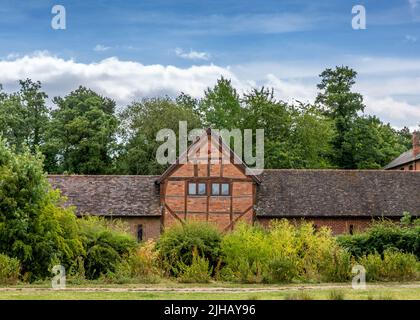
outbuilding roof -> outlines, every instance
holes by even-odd
[[[48,178],[52,186],[61,190],[62,194],[68,198],[67,204],[76,206],[77,214],[80,215],[85,214],[107,216],[153,216],[160,215],[159,188],[155,182],[159,176],[119,175],[49,175]]]
[[[261,183],[257,191],[256,211],[258,216],[277,217],[307,217],[311,216],[328,217],[345,217],[354,216],[377,217],[382,216],[386,217],[401,216],[405,210],[414,216],[420,216],[420,171],[353,170],[302,170],[265,170],[260,177]]]
[[[261,184],[257,187],[256,206],[257,216],[263,217],[399,217],[406,211],[415,216],[420,216],[420,171],[351,170],[288,170],[265,170],[259,177]],[[161,214],[160,208],[159,185],[155,183],[159,176],[117,176],[49,175],[49,180],[54,188],[59,188],[68,199],[68,204],[76,206],[78,215],[85,214],[112,216],[157,216]]]
[[[409,150],[403,153],[384,167],[384,169],[390,169],[418,160],[420,160],[420,153],[415,156],[412,148]]]

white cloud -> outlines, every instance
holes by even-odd
[[[205,52],[201,52],[190,50],[189,52],[185,52],[180,48],[176,48],[175,51],[176,55],[184,59],[193,60],[208,60],[212,57],[211,56],[210,54]]]
[[[265,84],[266,86],[274,88],[275,93],[277,98],[286,101],[290,102],[294,100],[298,100],[302,102],[312,102],[316,95],[316,89],[314,85],[306,85],[299,81],[293,80],[283,80],[278,78],[272,74],[268,74],[266,77],[267,80]]]
[[[112,48],[110,47],[109,47],[99,44],[97,44],[93,49],[94,51],[99,52],[103,52],[108,50]]]
[[[81,63],[71,59],[67,60],[52,55],[47,52],[39,52],[31,55],[21,56],[11,59],[0,59],[0,82],[7,91],[17,90],[17,80],[27,78],[41,81],[44,89],[50,97],[66,95],[80,85],[86,86],[101,94],[114,99],[121,106],[145,97],[168,95],[176,97],[181,91],[200,98],[207,87],[212,87],[220,76],[229,77],[239,92],[248,91],[251,87],[260,86],[273,87],[277,98],[288,101],[296,100],[312,102],[317,92],[316,85],[319,81],[318,75],[327,64],[317,62],[309,63],[272,64],[276,67],[271,68],[269,63],[224,67],[211,64],[184,68],[160,65],[146,65],[131,61],[123,61],[115,57],[108,58],[95,63]],[[363,59],[359,58],[348,64],[360,72],[355,89],[364,95],[367,107],[366,112],[375,115],[397,127],[407,126],[416,127],[420,122],[420,60],[411,59],[407,60],[401,59],[376,58]],[[336,64],[327,65],[332,67]]]
[[[51,55],[45,52],[40,52],[33,55],[23,56],[12,61],[8,60],[0,60],[0,83],[11,90],[15,89],[17,80],[29,77],[34,80],[39,80],[50,97],[66,94],[80,85],[89,87],[116,100],[121,105],[127,104],[134,99],[139,99],[143,97],[168,94],[173,96],[178,94],[182,91],[197,97],[201,96],[204,90],[209,86],[213,86],[216,80],[221,76],[231,78],[235,86],[242,87],[241,83],[228,69],[213,65],[193,66],[186,68],[179,68],[174,66],[152,65],[146,65],[136,62],[120,60],[114,57],[102,60],[96,63],[80,63],[73,60],[66,60]]]
[[[366,96],[365,98],[365,102],[367,106],[366,112],[370,114],[374,114],[383,120],[386,119],[392,123],[390,124],[395,124],[398,126],[407,126],[414,127],[420,124],[420,104],[410,104],[405,101],[398,101],[390,97],[380,97],[382,98]]]

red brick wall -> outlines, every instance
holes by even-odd
[[[393,168],[392,170],[409,170],[420,171],[420,160],[419,160],[406,164],[405,164],[401,166]]]
[[[353,232],[362,231],[368,227],[372,222],[372,218],[368,217],[364,218],[365,217],[345,217],[341,218],[337,217],[315,217],[313,218],[307,218],[301,219],[291,218],[287,218],[290,222],[299,224],[302,221],[311,221],[315,226],[319,228],[323,226],[326,226],[331,228],[333,234],[349,234],[351,224],[353,227]],[[269,223],[274,219],[270,218],[262,218],[257,216],[257,222],[268,228]],[[394,220],[399,220],[398,218]]]
[[[129,232],[137,239],[137,235],[138,225],[142,225],[143,233],[143,240],[148,240],[155,239],[159,238],[161,231],[161,219],[159,216],[147,217],[132,217],[126,216],[128,217],[112,218],[114,219],[118,219],[122,221],[127,224],[129,228]]]
[[[165,228],[169,227],[176,223],[181,223],[181,221],[206,221],[214,224],[221,230],[225,230],[233,224],[242,220],[253,223],[254,212],[252,207],[254,203],[255,190],[252,178],[246,175],[239,166],[228,162],[220,157],[219,147],[210,144],[209,139],[208,152],[204,156],[208,157],[207,161],[199,163],[194,163],[180,164],[171,172],[161,184],[161,203],[165,208],[163,214],[163,224]],[[212,183],[230,183],[230,195],[220,196],[212,196],[211,191]],[[207,195],[188,195],[188,182],[203,183],[207,185]],[[202,154],[199,159],[203,158]]]

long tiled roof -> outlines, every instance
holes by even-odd
[[[260,177],[261,183],[257,192],[257,216],[294,216],[298,217],[313,216],[327,216],[331,217],[344,216],[401,216],[405,210],[414,215],[420,216],[420,172],[408,171],[360,170],[265,170]]]
[[[257,215],[263,217],[306,217],[313,216],[338,217],[361,216],[365,217],[378,216],[401,216],[405,210],[416,216],[420,216],[420,171],[350,170],[266,170],[259,176],[261,183],[257,188],[257,198],[256,207]],[[159,186],[155,183],[159,176],[61,176],[49,176],[49,181],[55,188],[59,188],[68,199],[68,204],[76,205],[78,214],[87,214],[112,216],[155,216],[160,215]]]
[[[48,178],[52,186],[61,190],[62,194],[68,198],[67,204],[76,206],[78,215],[85,214],[109,216],[147,216],[160,215],[160,208],[158,187],[155,182],[159,176],[118,176],[112,175],[104,176],[74,175],[50,175]]]

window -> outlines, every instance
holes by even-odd
[[[409,170],[413,170],[413,165],[410,165],[409,168]]]
[[[350,223],[349,230],[350,235],[353,235],[354,231],[354,227],[352,223],[351,225]]]
[[[229,196],[230,194],[230,184],[228,183],[212,183],[212,195],[216,196],[220,195],[225,196]]]
[[[226,183],[222,183],[221,186],[221,193],[222,195],[226,195],[226,196],[230,194],[229,186],[230,185]]]
[[[212,186],[212,195],[219,195],[220,193],[220,184],[218,183],[213,183]]]
[[[141,224],[137,226],[137,238],[138,242],[141,242],[143,239],[143,227]]]
[[[189,195],[196,195],[197,193],[197,189],[196,191],[197,185],[196,183],[189,183],[188,192]]]
[[[204,183],[189,183],[188,186],[188,194],[191,195],[206,195],[206,184]]]
[[[198,194],[201,195],[206,195],[206,184],[204,183],[198,183]]]

